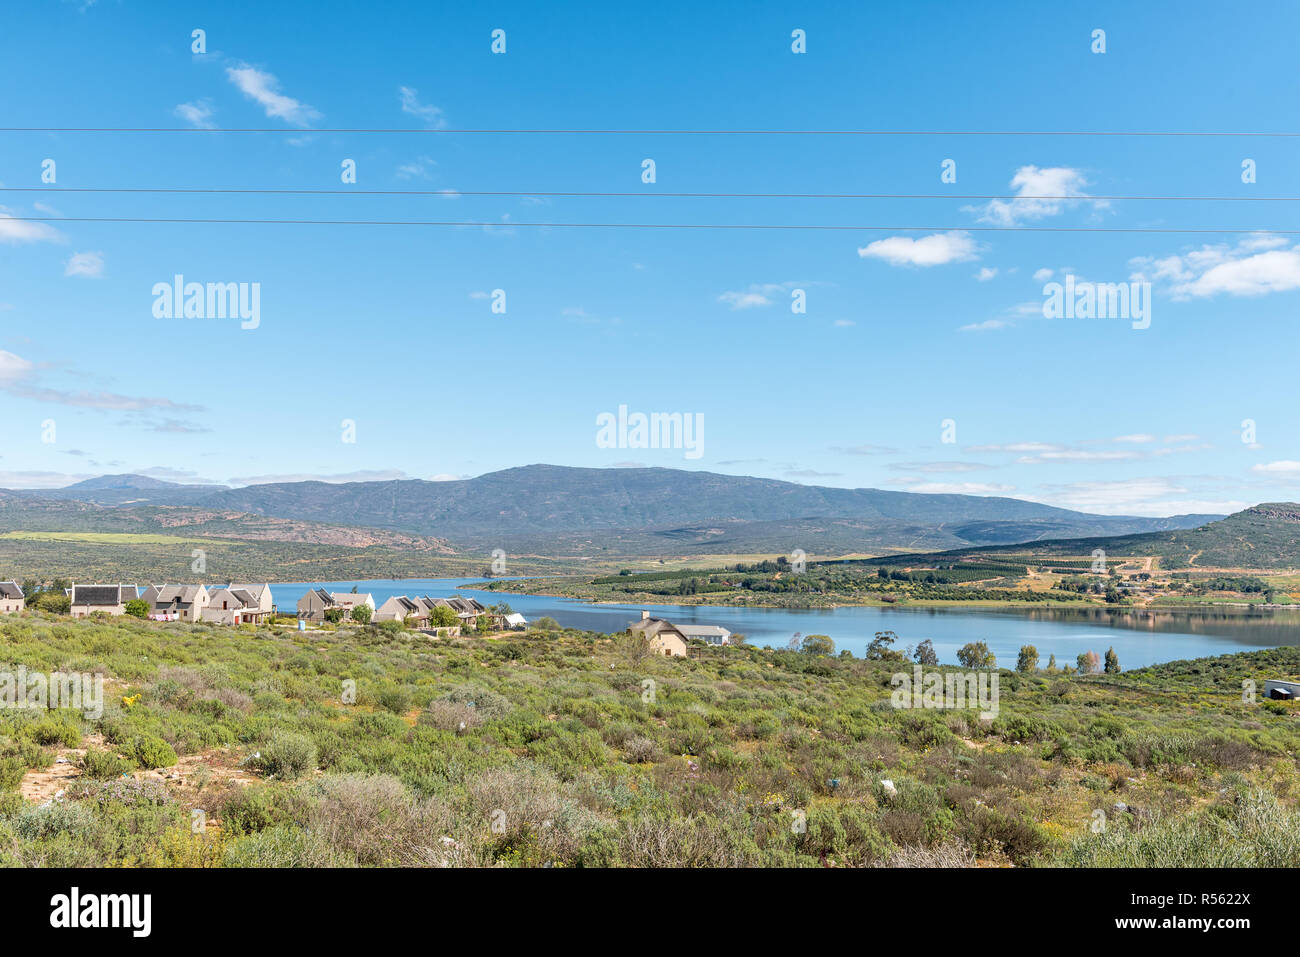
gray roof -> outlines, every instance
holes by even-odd
[[[197,585],[166,585],[158,587],[154,600],[155,604],[191,604],[197,599],[199,592],[205,586]]]
[[[677,624],[677,630],[688,637],[728,637],[731,633],[728,629],[714,625],[686,624]]]
[[[123,587],[119,585],[73,585],[71,599],[73,605],[112,606],[122,603],[121,592]]]
[[[0,597],[15,599],[21,599],[25,597],[20,586],[16,582],[0,582]]]

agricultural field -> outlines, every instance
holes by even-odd
[[[679,660],[650,655],[628,638],[544,627],[482,639],[435,640],[393,625],[297,633],[289,623],[237,628],[120,619],[78,621],[30,613],[0,620],[0,671],[100,673],[105,685],[103,714],[91,719],[70,710],[0,709],[0,865],[160,867],[436,865],[493,866],[1293,866],[1300,848],[1300,710],[1287,702],[1243,701],[1242,679],[1300,674],[1300,648],[1282,648],[1102,675],[1001,671],[998,712],[895,708],[890,678],[911,663],[739,646]]]

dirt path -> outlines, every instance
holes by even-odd
[[[131,772],[131,777],[136,780],[164,783],[170,787],[192,789],[228,786],[245,786],[257,780],[257,774],[239,766],[238,758],[230,749],[220,748],[197,754],[180,757],[173,767]],[[101,734],[96,733],[84,737],[81,747],[59,750],[49,768],[28,771],[20,784],[19,791],[24,801],[45,802],[55,798],[64,790],[82,778],[77,762],[86,752],[88,747],[108,748]]]
[[[25,801],[45,802],[53,798],[82,775],[75,762],[86,754],[87,747],[78,747],[59,751],[50,767],[43,770],[29,770],[20,783],[19,792]],[[87,746],[104,748],[104,739],[98,733],[85,736],[82,743]]]

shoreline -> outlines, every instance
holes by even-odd
[[[1063,601],[1059,600],[1021,601],[916,599],[896,602],[870,601],[841,601],[804,605],[704,600],[696,596],[649,596],[649,600],[639,601],[634,598],[619,600],[581,596],[544,588],[520,592],[478,587],[494,580],[486,579],[479,582],[462,584],[455,587],[497,595],[521,594],[570,600],[598,606],[610,606],[643,604],[650,605],[785,610],[832,610],[840,608],[919,608],[1024,610],[1050,608],[1055,609],[1092,609],[1122,612],[1149,611],[1203,613],[1217,609],[1255,609],[1271,611],[1300,611],[1300,604],[1273,604],[1242,602],[1183,602],[1164,604],[1110,604],[1087,601]]]

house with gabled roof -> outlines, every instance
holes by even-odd
[[[391,597],[377,607],[373,617],[374,621],[393,621],[404,622],[408,619],[413,619],[417,627],[421,627],[428,622],[428,610],[419,599],[413,599],[403,595]]]
[[[25,608],[25,596],[21,587],[15,582],[0,582],[0,614],[14,613],[21,611]]]
[[[641,619],[629,624],[628,631],[635,635],[640,634],[649,638],[651,650],[656,654],[677,657],[687,657],[687,638],[674,624],[666,620],[651,617],[649,611],[642,611]]]
[[[227,586],[231,591],[241,598],[245,598],[246,608],[256,608],[257,611],[272,614],[278,610],[274,602],[269,584],[262,584],[231,584]]]
[[[689,640],[698,639],[716,645],[723,645],[730,644],[731,631],[723,626],[695,624],[676,624],[677,629]]]
[[[243,586],[229,585],[223,588],[214,589],[210,594],[208,603],[203,609],[201,614],[202,620],[223,624],[255,624],[274,614],[274,607],[269,600],[270,592],[268,586]],[[264,591],[260,594],[253,593],[256,587]]]
[[[328,592],[321,588],[314,588],[299,599],[297,606],[298,617],[317,621],[324,620],[326,610],[338,608],[345,618],[349,617],[353,609],[359,605],[367,605],[374,613],[376,606],[370,593],[358,593]]]
[[[210,601],[210,595],[205,585],[150,585],[139,597],[149,603],[150,609],[149,617],[154,620],[174,621],[178,620],[194,622],[202,619],[204,610]]]
[[[70,614],[77,618],[85,617],[96,612],[100,612],[112,615],[124,615],[126,603],[141,596],[136,585],[104,585],[100,584],[78,585],[74,583],[67,591],[70,601]]]

